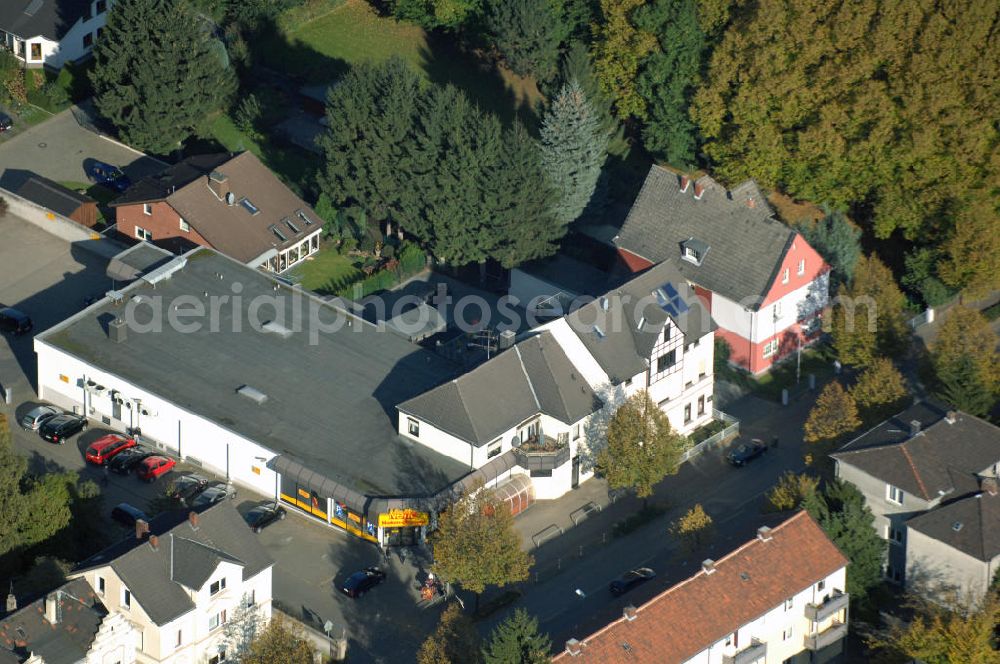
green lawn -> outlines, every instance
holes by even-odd
[[[521,78],[506,70],[480,60],[473,55],[459,52],[451,41],[431,38],[421,27],[378,15],[365,0],[347,0],[344,4],[314,19],[289,29],[283,34],[274,34],[261,38],[255,46],[268,67],[281,70],[315,83],[331,82],[342,76],[350,65],[367,60],[381,61],[398,54],[429,80],[438,83],[451,83],[462,89],[479,105],[496,113],[508,121],[515,113],[526,120],[534,118],[534,108],[542,98],[533,80]]]
[[[318,167],[321,161],[319,156],[297,147],[282,145],[266,139],[257,141],[249,137],[240,130],[226,114],[219,114],[210,126],[211,137],[229,151],[238,151],[249,150],[261,159],[269,168],[285,178],[285,182],[301,193],[302,189],[311,187]]]
[[[308,290],[323,294],[333,294],[344,285],[361,277],[362,272],[353,266],[354,258],[340,255],[331,245],[322,248],[308,260],[292,268],[286,276]]]

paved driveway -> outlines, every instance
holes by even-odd
[[[164,163],[104,138],[91,131],[80,126],[69,109],[36,126],[0,144],[0,187],[5,177],[10,177],[7,171],[30,171],[60,182],[87,182],[83,165],[84,159],[95,159],[121,167],[133,181],[145,176],[159,172],[165,167]]]

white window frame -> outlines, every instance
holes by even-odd
[[[804,274],[805,270],[806,261],[803,257],[799,262],[798,265],[797,274],[800,276]]]
[[[104,577],[100,576],[96,576],[97,589],[98,595],[104,596],[106,591],[106,583]]]
[[[790,279],[790,268],[785,267],[783,270],[782,275],[782,279],[781,284],[788,284]]]
[[[140,240],[151,241],[153,237],[151,232],[137,225],[135,228],[135,237]]]
[[[905,499],[905,494],[901,489],[890,484],[886,484],[886,501],[896,505],[902,505]]]
[[[793,609],[794,605],[794,597],[788,597],[784,602],[784,609],[786,612]]]
[[[209,631],[213,631],[227,624],[226,608],[210,616],[209,623]]]
[[[131,593],[129,589],[125,587],[122,587],[120,595],[121,599],[120,604],[121,608],[127,610],[131,610]]]
[[[494,457],[499,455],[502,449],[502,439],[497,439],[488,444],[487,449],[487,459],[490,459]]]
[[[143,214],[147,216],[152,216],[152,204],[148,203],[144,203],[143,206]]]
[[[183,217],[179,217],[179,229],[183,232],[190,232],[190,225]]]
[[[226,577],[221,577],[221,578],[212,583],[209,590],[211,597],[221,592],[226,589]]]
[[[408,418],[408,422],[407,429],[409,435],[413,437],[418,438],[419,436],[420,422],[413,418]]]
[[[778,339],[772,339],[765,344],[763,350],[763,357],[768,358],[774,355],[778,352]]]

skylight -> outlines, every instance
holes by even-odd
[[[658,301],[659,306],[672,317],[676,317],[687,312],[689,307],[680,295],[672,283],[668,282],[653,292]]]
[[[306,215],[304,211],[300,210],[295,214],[308,226],[312,225],[313,221]]]
[[[268,227],[274,234],[275,236],[283,242],[287,241],[287,237],[283,233],[276,225],[273,224]]]
[[[247,198],[243,198],[240,202],[243,207],[249,212],[253,215],[259,214],[259,209]]]
[[[284,221],[290,230],[297,234],[301,232],[299,228],[296,227],[292,220],[285,218]]]

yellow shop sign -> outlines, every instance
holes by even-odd
[[[393,509],[386,513],[379,514],[378,519],[378,523],[379,527],[386,528],[407,527],[414,526],[426,526],[429,522],[429,514],[412,509]]]

